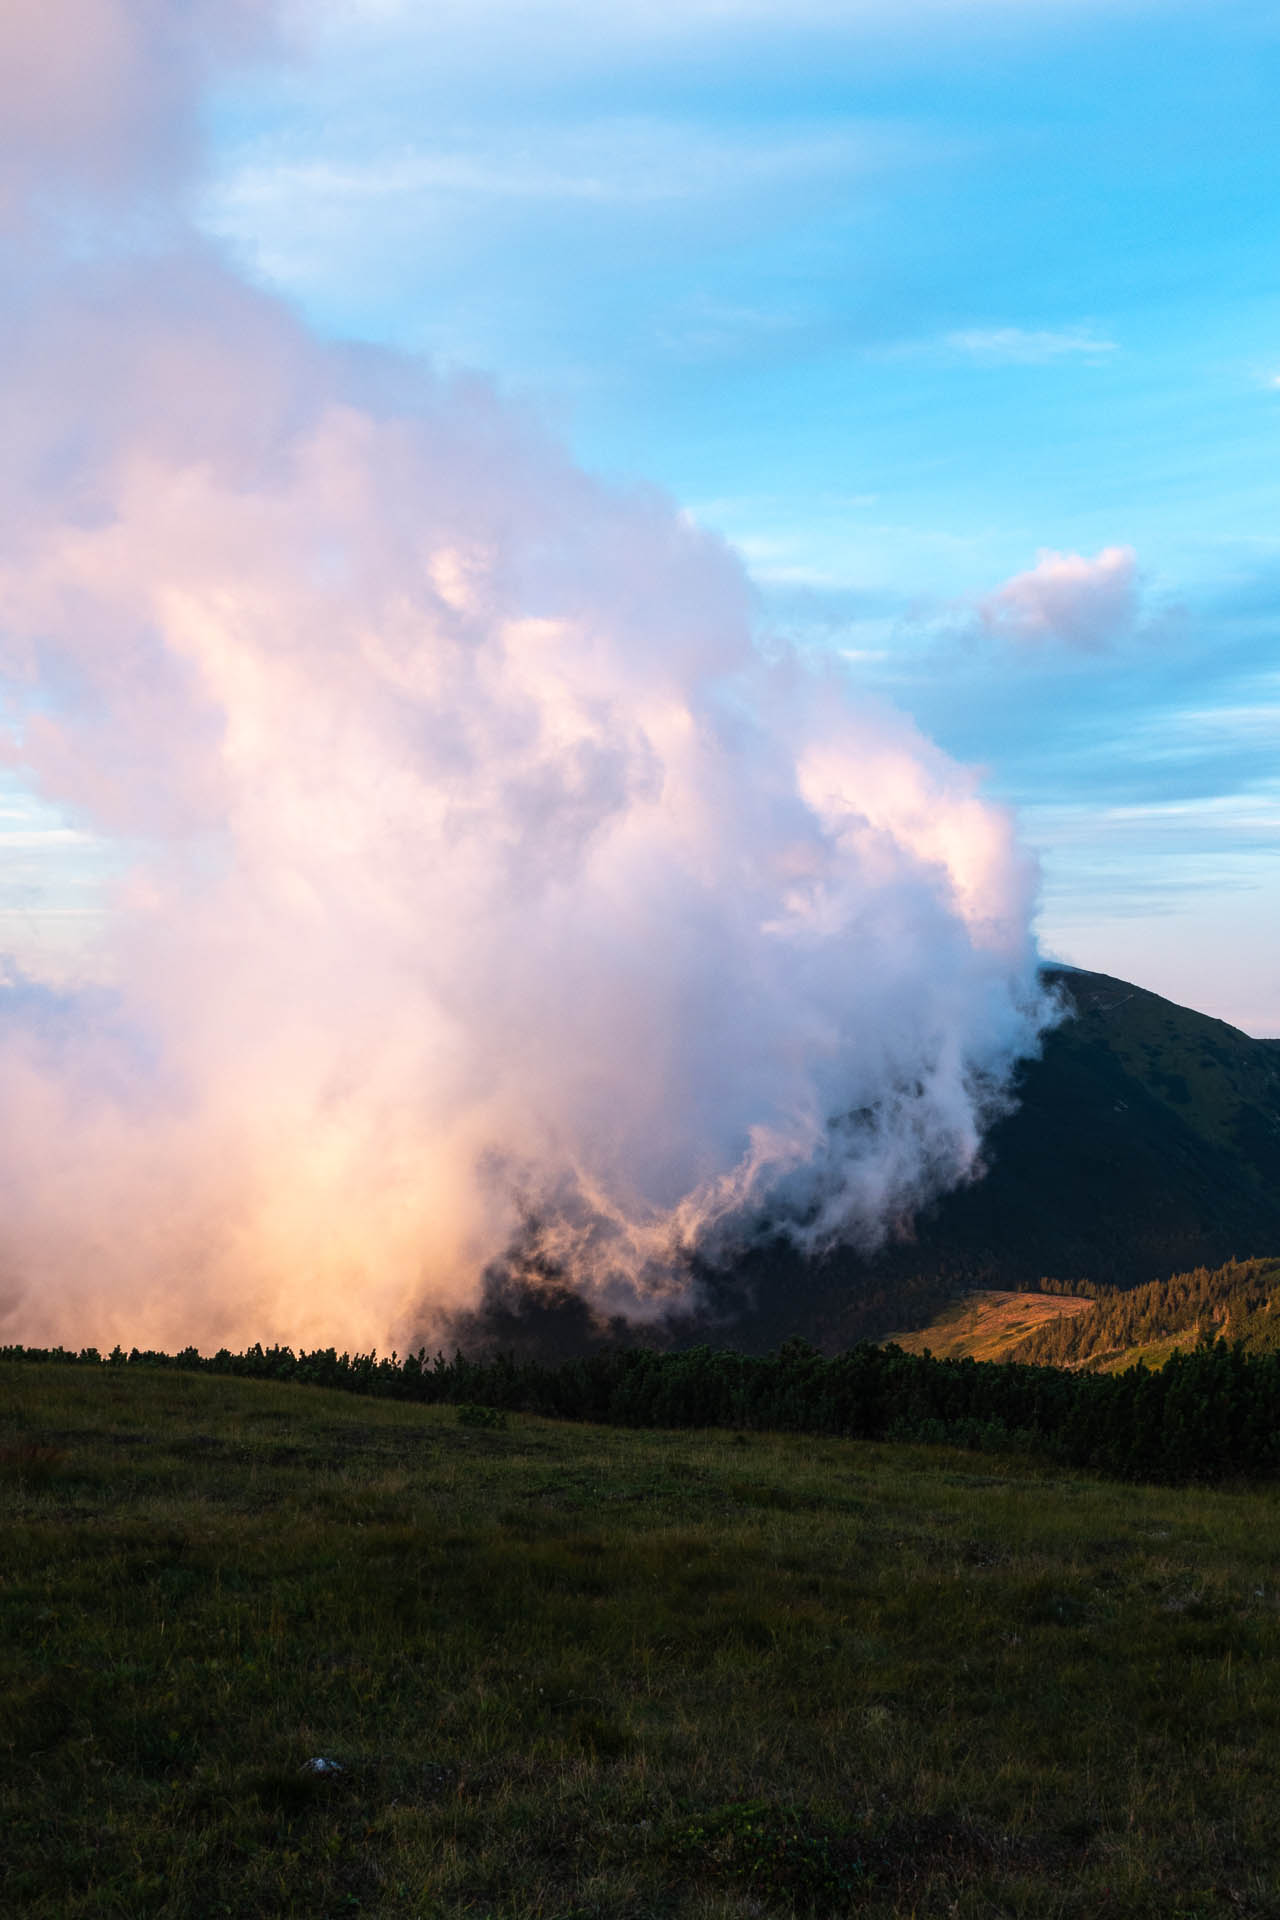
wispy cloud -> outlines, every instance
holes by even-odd
[[[587,201],[640,205],[656,202],[707,198],[805,182],[823,176],[872,171],[910,150],[910,136],[875,127],[821,130],[763,140],[646,116],[619,116],[557,129],[485,129],[482,137],[470,143],[415,147],[395,153],[335,160],[258,148],[217,189],[214,217],[303,201],[358,204],[433,196],[499,199]]]
[[[798,335],[814,327],[814,317],[796,309],[782,309],[716,300],[701,294],[686,302],[657,333],[658,344],[674,358],[692,361],[738,357],[768,351],[780,343],[792,348]]]
[[[1027,12],[1026,0],[901,0],[891,18],[880,0],[620,0],[604,12],[591,0],[545,0],[535,9],[520,5],[517,0],[437,0],[428,13],[417,0],[305,0],[294,0],[294,9],[309,25],[317,21],[329,32],[392,31],[421,35],[427,20],[433,35],[481,32],[500,23],[513,27],[536,23],[543,34],[587,28],[595,39],[601,34],[661,40],[710,28],[722,33],[730,30],[858,25],[863,31],[890,32],[897,19],[971,24],[975,16],[999,20]],[[1040,0],[1039,10],[1047,15],[1143,13],[1166,7],[1170,0]]]
[[[1029,329],[1013,326],[964,329],[948,333],[942,342],[946,348],[973,360],[993,365],[1034,365],[1070,358],[1092,360],[1103,359],[1119,351],[1117,342],[1100,335],[1087,325],[1056,329]]]

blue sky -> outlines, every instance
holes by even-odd
[[[325,334],[390,344],[446,367],[477,367],[551,424],[586,465],[627,487],[659,487],[741,551],[755,584],[760,632],[838,655],[871,695],[893,701],[1014,805],[1043,865],[1042,943],[1046,953],[1126,976],[1262,1034],[1280,1031],[1280,521],[1276,477],[1280,422],[1280,9],[1265,0],[717,0],[622,0],[607,10],[576,0],[309,0],[291,60],[238,73],[209,105],[212,166],[200,190],[200,221],[254,278],[283,292]],[[79,925],[101,886],[104,850],[14,789],[0,797],[13,875],[0,919],[20,939],[26,891],[55,947],[57,913]],[[59,906],[39,877],[57,866]]]
[[[1280,531],[1276,484],[1280,412],[1280,12],[1271,4],[782,4],[417,6],[333,5],[294,65],[225,90],[213,114],[216,160],[202,219],[260,279],[285,290],[321,328],[484,369],[551,420],[586,464],[627,484],[657,484],[741,549],[757,582],[761,628],[842,653],[871,688],[908,708],[944,747],[987,768],[990,789],[1015,802],[1043,863],[1045,951],[1130,977],[1259,1032],[1280,1032]],[[1056,565],[1040,555],[1079,556],[1073,602],[1039,593]]]

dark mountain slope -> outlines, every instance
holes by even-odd
[[[1054,972],[1049,975],[1073,1013],[1046,1041],[1042,1058],[1021,1070],[1018,1111],[995,1128],[988,1145],[988,1177],[943,1202],[920,1228],[920,1246],[996,1267],[1011,1282],[1050,1276],[1128,1286],[1193,1265],[1280,1246],[1280,1049],[1102,974]]]
[[[729,1272],[708,1278],[711,1295],[726,1313],[736,1297],[745,1308],[732,1336],[755,1347],[800,1331],[827,1347],[925,1322],[943,1300],[977,1287],[1035,1287],[1045,1278],[1129,1288],[1180,1271],[1280,1249],[1280,1042],[1258,1040],[1139,988],[1104,975],[1049,968],[1047,977],[1063,996],[1068,1016],[1019,1074],[1017,1111],[996,1125],[986,1146],[987,1176],[941,1200],[916,1220],[914,1237],[867,1260],[845,1250],[809,1263],[782,1245],[758,1249]]]

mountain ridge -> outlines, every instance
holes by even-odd
[[[1016,1109],[995,1123],[984,1143],[985,1174],[920,1211],[910,1235],[865,1258],[846,1248],[809,1263],[783,1245],[749,1254],[735,1277],[753,1290],[740,1332],[755,1344],[799,1330],[826,1348],[927,1323],[942,1302],[981,1289],[1037,1289],[1046,1278],[1069,1290],[1080,1283],[1128,1289],[1189,1269],[1272,1252],[1280,1245],[1280,1048],[1114,976],[1046,966],[1041,975],[1062,1001],[1065,1017],[1045,1035],[1039,1057],[1023,1062],[1013,1083]]]

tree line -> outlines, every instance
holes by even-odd
[[[1280,1261],[1273,1259],[1234,1261],[1215,1269],[1201,1267],[1128,1290],[1094,1289],[1095,1304],[1077,1314],[1044,1323],[1012,1348],[1010,1357],[1022,1363],[1084,1368],[1133,1349],[1168,1341],[1186,1347],[1218,1338],[1256,1355],[1280,1350]]]
[[[802,1340],[789,1340],[767,1357],[704,1346],[670,1353],[643,1347],[616,1347],[559,1364],[504,1357],[352,1354],[255,1344],[242,1353],[157,1353],[0,1347],[0,1360],[50,1362],[109,1368],[163,1368],[307,1384],[401,1400],[535,1413],[560,1419],[645,1428],[721,1428],[947,1444],[982,1450],[1028,1452],[1071,1466],[1140,1481],[1176,1482],[1265,1477],[1280,1471],[1280,1353],[1251,1354],[1220,1340],[1172,1357],[1164,1367],[1103,1374],[1015,1363],[936,1358],[865,1343],[828,1358]]]

